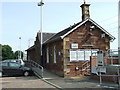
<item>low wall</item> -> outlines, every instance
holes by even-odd
[[[82,68],[82,64],[83,64],[87,61],[83,61],[79,62],[70,62],[70,63],[65,65],[64,68],[64,77],[66,78],[74,76],[80,76],[81,74],[85,74],[87,72],[84,71],[83,73]],[[86,65],[83,66],[86,67],[87,63]],[[75,68],[78,67],[78,69]]]

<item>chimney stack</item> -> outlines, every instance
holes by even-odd
[[[82,8],[82,21],[86,19],[86,18],[90,18],[89,9],[90,4],[86,4],[86,1],[84,0],[84,5],[83,3],[80,7]]]

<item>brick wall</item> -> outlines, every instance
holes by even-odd
[[[33,60],[37,60],[34,58],[36,58],[35,53],[35,49],[30,49],[32,50],[28,50],[27,53],[27,59]]]
[[[60,41],[57,41],[44,45],[44,50],[43,54],[44,60],[44,67],[48,70],[54,73],[60,75],[58,76],[63,76],[63,67],[64,69],[63,64],[63,47],[62,40],[58,40]],[[54,63],[54,46],[56,46],[56,63]],[[47,63],[47,47],[49,47],[49,63]]]
[[[115,64],[119,64],[118,60],[118,56],[112,56],[113,58],[113,61],[111,60],[111,56],[107,56],[109,57],[108,58],[106,61],[105,57],[104,55],[104,59],[103,62],[105,66],[107,62],[107,65],[110,65],[112,61],[114,65]],[[92,56],[94,57],[90,57],[90,66],[94,66],[99,64],[97,64],[98,60],[97,62],[97,56]]]
[[[76,73],[75,68],[77,65],[80,69],[81,67],[81,66],[84,62],[85,61],[81,62],[70,62],[70,57],[69,52],[70,54],[69,50],[72,49],[71,46],[72,43],[78,43],[78,49],[97,49],[105,51],[106,50],[110,48],[109,38],[106,34],[105,38],[101,38],[101,34],[103,34],[103,33],[99,28],[95,27],[95,29],[91,31],[90,32],[90,28],[89,28],[92,23],[88,21],[89,22],[87,22],[78,28],[73,32],[66,36],[63,41],[63,45],[64,57],[63,55],[64,59],[64,76],[66,77],[74,75]],[[79,74],[81,73],[79,68],[79,71],[76,72]]]
[[[36,41],[34,43],[34,48],[33,48],[29,50],[27,50],[27,56],[31,58],[30,59],[38,63],[39,65],[40,63],[40,55],[41,57],[40,48],[40,42],[38,38],[38,36],[37,34]]]

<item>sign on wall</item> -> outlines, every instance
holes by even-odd
[[[71,48],[78,48],[78,43],[73,43],[72,45],[71,43]]]
[[[91,50],[83,49],[79,49],[81,50],[70,50],[70,62],[77,62],[85,60],[90,60],[90,56],[91,56],[93,52],[97,52],[98,50],[97,49]]]

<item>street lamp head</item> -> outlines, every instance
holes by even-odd
[[[21,37],[18,38],[21,39]]]
[[[44,4],[42,0],[40,0],[42,1],[38,3],[38,6],[43,6]]]

